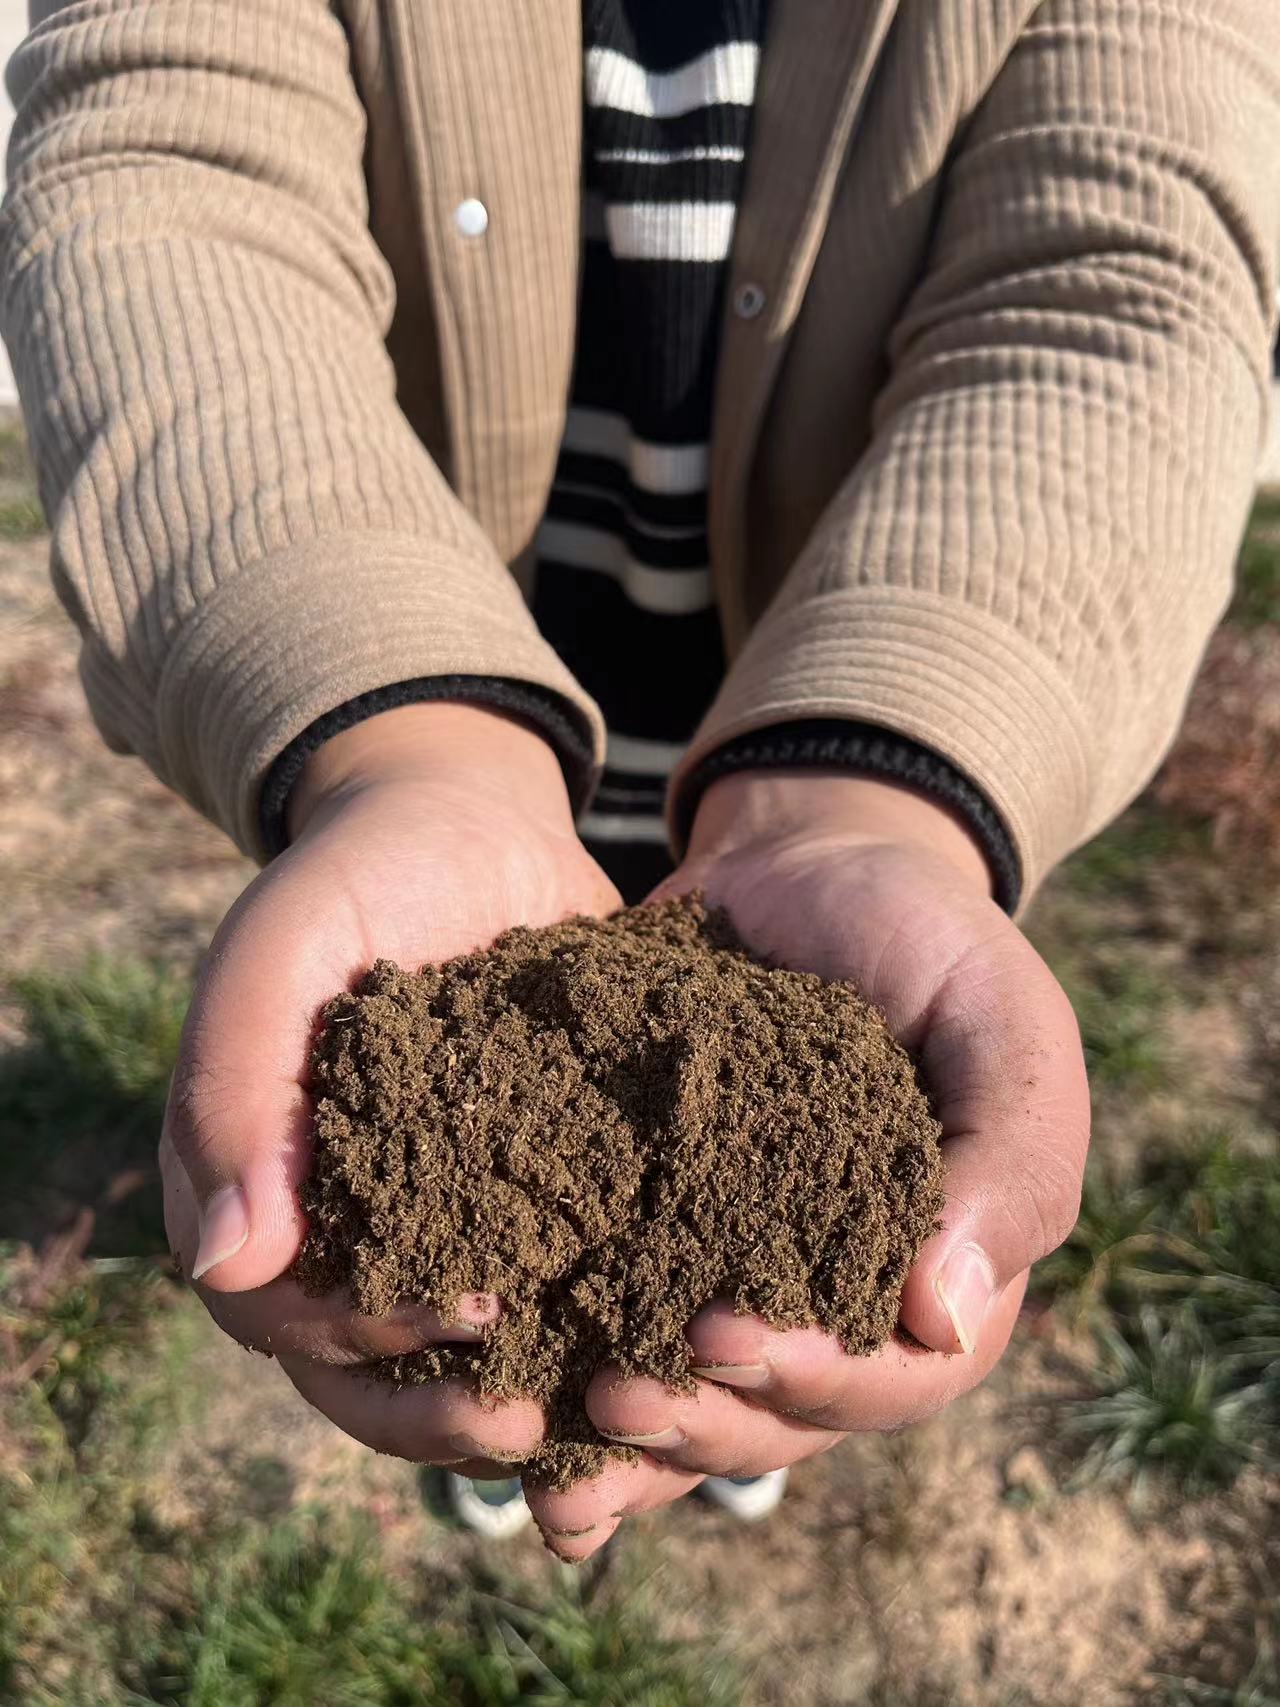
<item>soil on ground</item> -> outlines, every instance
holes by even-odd
[[[311,1229],[296,1269],[310,1293],[349,1284],[359,1309],[378,1314],[409,1298],[453,1313],[462,1294],[494,1292],[504,1308],[479,1347],[443,1347],[387,1360],[380,1372],[400,1383],[471,1373],[488,1396],[532,1395],[547,1409],[548,1435],[528,1473],[560,1485],[597,1471],[609,1450],[586,1418],[582,1395],[600,1365],[690,1387],[685,1326],[700,1307],[720,1296],[780,1327],[817,1322],[857,1355],[881,1346],[894,1331],[903,1282],[942,1205],[939,1131],[908,1055],[852,987],[760,963],[743,947],[726,915],[689,898],[502,936],[491,948],[412,975],[385,961],[327,1007],[313,1062],[317,1146],[303,1201]]]

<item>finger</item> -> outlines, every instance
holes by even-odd
[[[660,1507],[688,1493],[703,1477],[651,1460],[641,1453],[633,1459],[611,1459],[598,1474],[560,1491],[527,1484],[525,1498],[549,1548],[567,1562],[578,1562],[590,1556],[612,1535],[624,1517]]]
[[[280,1358],[282,1368],[302,1396],[342,1430],[375,1451],[419,1463],[454,1466],[465,1460],[480,1459],[510,1476],[513,1467],[527,1459],[540,1443],[545,1429],[541,1410],[533,1400],[492,1401],[480,1399],[472,1388],[459,1381],[434,1382],[415,1387],[396,1388],[357,1371],[333,1367],[292,1355]]]
[[[980,1383],[995,1365],[1007,1344],[1025,1288],[1025,1274],[1006,1287],[987,1312],[980,1340],[971,1357],[941,1354],[896,1338],[868,1356],[849,1357],[834,1337],[815,1327],[777,1331],[754,1316],[736,1315],[728,1304],[716,1303],[699,1313],[687,1332],[698,1377],[749,1395],[751,1401],[817,1427],[842,1432],[892,1430],[921,1421]]]
[[[945,1199],[940,1231],[925,1244],[905,1284],[900,1321],[922,1343],[942,1352],[972,1352],[982,1335],[986,1312],[1003,1287],[1063,1241],[1076,1221],[1089,1131],[1089,1095],[1077,1026],[1065,994],[1025,940],[1013,935],[977,977],[966,971],[963,961],[953,968],[936,999],[921,1062],[944,1131]]]
[[[281,1357],[296,1356],[335,1366],[361,1365],[437,1345],[480,1343],[486,1325],[497,1319],[499,1304],[490,1294],[468,1294],[458,1301],[457,1321],[424,1304],[404,1303],[382,1316],[359,1314],[343,1294],[309,1298],[289,1275],[245,1293],[201,1292],[216,1323],[246,1347]]]
[[[619,1380],[616,1371],[598,1371],[587,1391],[585,1405],[592,1422],[607,1438],[639,1448],[661,1463],[685,1471],[722,1476],[756,1476],[828,1449],[838,1441],[840,1434],[770,1410],[735,1391],[708,1381],[698,1381],[692,1394],[675,1393],[659,1382],[646,1379]]]

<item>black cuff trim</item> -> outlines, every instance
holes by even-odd
[[[798,721],[775,725],[725,744],[704,758],[686,779],[676,806],[676,826],[681,845],[687,844],[696,809],[707,788],[718,778],[748,770],[829,767],[885,777],[916,789],[946,804],[962,819],[978,841],[990,865],[996,901],[1011,915],[1016,909],[1022,888],[1021,860],[1000,815],[977,786],[938,754],[905,736],[871,725],[834,719]]]
[[[362,693],[318,718],[290,742],[272,763],[262,788],[259,806],[260,833],[268,858],[273,858],[287,847],[286,810],[289,796],[310,754],[335,735],[379,713],[407,704],[443,701],[475,703],[520,716],[533,724],[557,752],[575,814],[585,806],[591,791],[595,767],[593,745],[585,718],[562,696],[529,683],[508,678],[460,675],[444,675],[427,678],[415,678]]]

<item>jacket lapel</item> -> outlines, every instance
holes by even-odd
[[[739,644],[746,624],[742,590],[746,482],[767,402],[821,244],[847,148],[874,68],[900,0],[772,0],[753,121],[746,189],[738,215],[718,369],[711,452],[709,519],[716,587],[730,646]]]
[[[573,357],[579,267],[582,68],[580,0],[382,0],[393,17],[393,31],[403,42],[401,102],[411,133],[428,274],[434,303],[454,489],[510,560],[529,543],[554,469]],[[457,209],[473,197],[487,210],[487,229],[481,237],[459,235]]]

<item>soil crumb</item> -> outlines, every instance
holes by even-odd
[[[855,1355],[872,1351],[893,1333],[903,1281],[942,1204],[939,1132],[908,1056],[853,987],[762,964],[745,949],[727,916],[693,897],[501,936],[491,948],[411,975],[385,960],[326,1007],[312,1065],[317,1106],[314,1166],[301,1194],[310,1229],[295,1270],[309,1294],[349,1285],[358,1309],[377,1315],[406,1299],[431,1303],[448,1318],[464,1293],[495,1292],[504,1308],[479,1345],[437,1348],[385,1360],[376,1373],[400,1384],[468,1374],[493,1398],[531,1395],[546,1406],[548,1435],[525,1473],[557,1487],[598,1471],[611,1452],[582,1409],[587,1382],[602,1363],[689,1389],[686,1323],[718,1296],[781,1327],[817,1322]]]

